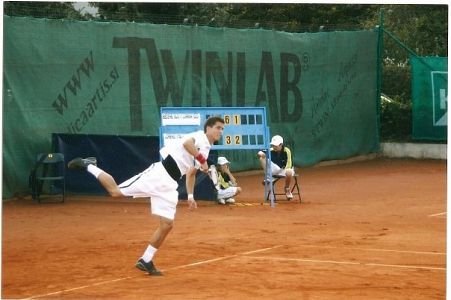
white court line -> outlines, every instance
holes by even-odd
[[[235,254],[237,255],[233,255],[222,257],[217,258],[204,261],[201,261],[189,264],[173,267],[166,270],[169,270],[175,270],[188,267],[200,265],[218,261],[220,261],[232,258],[239,256],[239,254]],[[161,271],[167,271],[165,270],[163,270]]]
[[[321,260],[305,259],[289,258],[265,256],[248,256],[245,258],[256,259],[273,260],[282,261],[286,261],[305,262],[309,263],[330,264],[356,265],[365,266],[387,267],[398,268],[423,269],[428,270],[446,270],[446,268],[440,267],[427,267],[423,266],[405,265],[382,264],[374,263],[367,263],[357,262],[343,261]]]
[[[257,250],[255,250],[247,252],[241,253],[241,255],[245,255],[261,252],[270,250],[282,247],[284,245],[280,245],[272,247],[268,248],[265,248]]]
[[[59,294],[92,287],[112,283],[129,279],[136,278],[142,276],[142,274],[138,275],[125,277],[104,281],[82,286],[62,290],[45,294],[37,295],[26,298],[20,300],[27,300],[40,298]],[[254,250],[233,255],[216,258],[184,265],[174,267],[162,270],[160,271],[164,272],[170,270],[175,270],[188,267],[200,265],[218,261],[226,260],[232,258],[234,258],[241,255],[245,255],[249,254],[262,252],[282,247],[282,245],[278,245],[272,247]]]
[[[35,299],[39,298],[56,295],[65,292],[69,292],[86,288],[102,285],[120,281],[137,277],[139,276],[130,276],[128,277],[118,278],[116,279],[99,282],[88,285],[81,286],[73,288],[67,289],[62,290],[45,294],[37,295],[26,298],[20,299],[23,300]]]
[[[398,250],[387,249],[369,248],[349,247],[328,246],[307,245],[296,245],[296,247],[304,247],[317,248],[334,249],[338,249],[359,250],[370,251],[381,252],[385,252],[404,253],[415,254],[436,255],[446,255],[446,252],[434,252],[418,251]]]
[[[448,213],[446,212],[441,212],[443,213],[431,214],[433,215],[428,215],[428,217],[434,217],[444,215]]]
[[[194,266],[213,262],[220,261],[232,258],[234,258],[241,255],[247,255],[266,251],[282,247],[282,245],[277,245],[277,246],[266,248],[250,251],[228,256],[202,261],[184,265],[179,266],[170,268],[166,270],[173,270]],[[166,271],[165,270],[161,270],[164,271]]]

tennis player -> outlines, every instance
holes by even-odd
[[[178,143],[171,144],[160,149],[162,161],[154,163],[141,173],[134,176],[122,183],[117,185],[113,177],[95,165],[97,161],[95,157],[81,158],[75,158],[68,163],[68,168],[86,170],[94,176],[112,197],[150,197],[151,213],[159,217],[159,226],[154,232],[145,251],[136,264],[137,268],[151,275],[163,275],[153,264],[153,257],[162,244],[172,228],[178,201],[178,182],[181,177],[186,174],[186,188],[188,195],[188,201],[189,209],[197,209],[197,204],[193,196],[196,172],[198,169],[204,172],[208,172],[207,158],[212,144],[220,139],[224,129],[224,119],[215,116],[207,119],[204,125],[204,129],[188,134]]]

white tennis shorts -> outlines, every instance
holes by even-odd
[[[272,162],[271,163],[271,167],[272,175],[281,176],[286,176],[286,169],[282,168],[281,168],[276,164]],[[293,169],[289,169],[287,170],[292,170],[292,174],[294,174],[294,170]]]
[[[178,201],[178,183],[172,179],[160,161],[152,165],[141,173],[132,177],[119,185],[119,187],[123,195],[136,198],[143,197],[150,197],[151,209],[152,214],[164,217],[173,220],[175,216],[176,208]]]
[[[237,187],[229,187],[225,189],[219,189],[218,192],[218,199],[227,199],[232,197],[236,194],[237,190]]]

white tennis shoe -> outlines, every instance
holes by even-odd
[[[235,203],[235,199],[233,198],[229,198],[225,200],[226,203],[231,204]]]
[[[289,188],[287,188],[285,189],[286,193],[286,198],[289,200],[293,199],[293,194],[291,193],[291,189]]]

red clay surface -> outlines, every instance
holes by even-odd
[[[303,169],[300,178],[303,203],[279,201],[275,208],[261,204],[263,196],[262,175],[238,175],[238,180],[244,191],[238,202],[254,205],[221,206],[208,201],[199,201],[199,208],[194,212],[189,211],[185,202],[179,203],[174,229],[154,259],[155,263],[165,274],[161,277],[150,277],[133,267],[145,249],[150,235],[157,225],[157,219],[150,215],[147,200],[116,200],[106,197],[69,196],[65,204],[37,204],[28,199],[3,202],[2,298],[79,299],[381,299],[446,299],[446,161],[374,159],[370,161]]]

